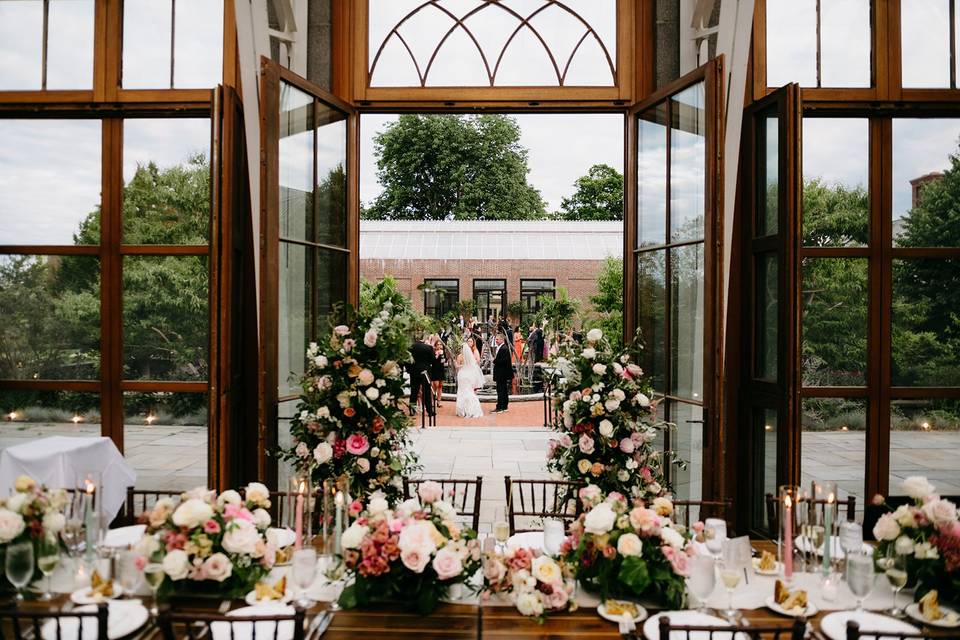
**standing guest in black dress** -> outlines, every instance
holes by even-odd
[[[442,406],[441,400],[443,383],[446,376],[446,352],[444,342],[438,338],[433,342],[434,350],[434,360],[431,366],[430,375],[433,387],[433,393],[436,400],[436,407]]]

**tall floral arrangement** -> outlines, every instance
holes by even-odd
[[[390,499],[398,498],[402,491],[400,479],[416,468],[416,456],[412,453],[407,432],[410,422],[405,410],[403,366],[409,360],[410,330],[413,319],[408,300],[398,292],[390,279],[375,285],[366,285],[359,309],[346,308],[347,323],[333,327],[326,339],[319,343],[311,343],[306,354],[307,366],[301,381],[302,391],[297,413],[291,424],[292,446],[279,454],[302,472],[309,472],[318,487],[326,480],[348,480],[351,496],[364,497],[380,490]]]
[[[874,526],[873,533],[878,542],[875,554],[880,562],[884,561],[891,547],[907,557],[907,566],[910,584],[916,585],[916,599],[922,598],[929,590],[937,589],[942,599],[960,602],[960,525],[956,505],[938,495],[933,485],[924,477],[907,477],[902,486],[904,493],[913,500],[913,504],[904,504],[882,515]],[[876,503],[885,504],[881,496],[877,496]]]
[[[671,454],[658,451],[653,446],[656,435],[668,426],[657,419],[655,402],[651,400],[652,386],[643,377],[643,372],[627,351],[614,352],[599,329],[592,329],[586,336],[586,347],[568,346],[550,362],[558,378],[553,400],[563,420],[552,427],[561,435],[549,443],[547,468],[569,480],[597,485],[605,492],[616,491],[636,499],[646,499],[663,495],[668,489],[664,480],[664,466],[673,462],[684,465]]]
[[[631,506],[624,495],[614,492],[605,495],[597,485],[589,485],[580,490],[579,496],[584,506],[584,513],[571,525],[570,534],[561,547],[561,557],[567,564],[577,567],[576,576],[587,588],[600,592],[602,598],[613,596],[649,599],[671,608],[682,608],[685,598],[685,579],[688,574],[688,557],[696,554],[696,547],[689,541],[687,532],[676,527],[672,521],[673,505],[667,497],[657,497],[647,505]]]

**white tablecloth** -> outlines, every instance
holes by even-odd
[[[0,495],[6,496],[12,491],[16,478],[20,475],[27,475],[50,488],[75,488],[79,471],[101,471],[103,485],[102,490],[104,514],[109,521],[116,516],[125,500],[127,488],[136,482],[136,472],[128,465],[112,440],[106,437],[76,437],[55,436],[35,440],[4,449],[0,454]]]

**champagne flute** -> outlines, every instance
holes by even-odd
[[[697,555],[690,558],[690,574],[687,582],[690,592],[698,601],[698,611],[704,614],[708,613],[706,601],[715,589],[716,576],[715,565],[715,559],[709,555]]]
[[[5,573],[7,578],[16,589],[16,600],[21,603],[24,599],[22,589],[29,584],[34,572],[34,546],[30,540],[27,540],[8,545],[5,558]]]
[[[151,590],[153,598],[153,605],[151,609],[151,614],[155,616],[158,614],[158,592],[165,578],[165,574],[162,563],[157,562],[148,562],[144,567],[144,577]]]
[[[861,553],[855,553],[847,557],[847,578],[848,586],[853,594],[857,599],[857,605],[856,612],[863,613],[863,600],[873,590],[875,579],[873,556]]]
[[[294,552],[292,560],[292,574],[294,581],[299,588],[300,592],[298,602],[304,609],[312,604],[312,600],[307,595],[307,590],[313,583],[316,576],[318,560],[316,549],[311,548],[303,548]]]
[[[728,564],[721,565],[720,577],[726,589],[728,597],[728,607],[724,614],[730,621],[735,621],[737,617],[738,613],[733,604],[733,599],[734,591],[740,582],[742,571]]]
[[[45,590],[40,600],[48,601],[52,599],[51,584],[51,576],[55,569],[59,566],[60,560],[60,553],[59,542],[55,536],[49,536],[45,535],[37,542],[37,565],[45,579]]]
[[[899,593],[905,586],[908,578],[906,558],[904,554],[898,552],[895,545],[889,545],[883,568],[886,577],[893,589],[893,606],[888,610],[888,614],[895,617],[902,617],[904,613],[903,609],[898,606],[898,597]]]

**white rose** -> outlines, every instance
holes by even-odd
[[[608,412],[613,412],[619,409],[620,405],[620,401],[614,398],[612,398],[605,401],[604,406]]]
[[[9,497],[6,502],[6,508],[16,513],[21,513],[24,506],[27,502],[27,494],[17,492]]]
[[[957,520],[957,510],[955,505],[948,500],[940,499],[929,501],[923,505],[922,510],[925,516],[939,527],[940,526],[949,524]]]
[[[418,498],[414,497],[404,501],[397,506],[396,512],[399,517],[406,518],[410,517],[415,512],[420,510],[421,506]]]
[[[638,393],[634,400],[636,404],[642,407],[648,407],[650,404],[650,400],[646,395],[642,393]]]
[[[685,543],[684,537],[674,529],[669,527],[662,527],[660,533],[661,539],[667,544],[672,547],[679,549],[683,547]]]
[[[365,395],[370,401],[374,401],[378,399],[380,395],[379,390],[374,386],[370,386],[365,390]]]
[[[212,518],[213,514],[213,508],[206,502],[196,498],[191,498],[179,505],[174,512],[172,518],[173,523],[178,527],[195,528]]]
[[[917,560],[930,559],[937,559],[939,556],[938,549],[927,542],[915,544],[914,550],[914,554]]]
[[[367,386],[371,385],[375,381],[375,377],[372,371],[365,368],[358,373],[357,379],[358,383],[363,386]]]
[[[357,549],[368,534],[370,530],[368,526],[354,523],[348,528],[344,532],[341,537],[341,544],[344,549]]]
[[[161,550],[161,544],[153,535],[145,535],[132,547],[135,551],[144,556],[151,556]]]
[[[601,363],[597,363],[593,365],[592,370],[595,374],[600,375],[604,375],[606,371],[606,365]]]
[[[603,436],[609,438],[613,435],[614,428],[612,423],[608,420],[604,419],[599,424],[599,433]]]
[[[627,533],[619,536],[617,543],[617,552],[624,556],[640,556],[642,551],[642,543],[639,537],[632,533]]]
[[[367,511],[372,516],[385,512],[389,507],[389,503],[382,495],[378,495],[371,498],[368,504]]]
[[[914,550],[914,542],[908,536],[901,536],[896,539],[895,546],[896,552],[901,555],[911,555]]]
[[[370,471],[370,463],[368,458],[361,457],[356,460],[357,467],[360,472],[364,474]]]
[[[588,347],[589,348],[584,349],[581,354],[584,359],[593,360],[596,356],[596,350],[592,348]]]
[[[900,527],[893,515],[888,513],[881,516],[878,520],[873,529],[874,537],[878,540],[894,540],[900,535]]]
[[[20,514],[5,508],[0,508],[0,543],[5,543],[9,542],[21,534],[25,527],[25,522]]]
[[[622,389],[616,388],[610,392],[610,395],[621,402],[625,400],[626,396],[625,392]]]
[[[624,482],[628,481],[630,477],[630,473],[627,470],[623,469],[618,472],[617,476],[620,481]]]
[[[604,333],[599,328],[595,328],[588,331],[586,338],[587,337],[588,342],[595,343],[602,339]]]
[[[50,511],[44,515],[42,522],[44,531],[49,535],[55,535],[64,529],[65,521],[65,517],[62,513],[55,511]]]
[[[222,582],[231,576],[232,572],[232,564],[226,555],[218,552],[210,556],[203,564],[205,574],[207,578],[215,581]]]
[[[314,361],[316,366],[320,368],[324,368],[327,366],[328,362],[327,358],[322,355],[318,355]]]
[[[372,348],[375,346],[378,338],[378,334],[375,330],[371,329],[365,333],[364,339],[364,343],[367,347]]]
[[[315,460],[318,464],[323,464],[330,460],[333,454],[332,446],[328,443],[323,441],[318,444],[313,453]]]
[[[584,528],[586,532],[596,535],[600,535],[608,533],[613,527],[616,520],[616,514],[608,503],[601,503],[589,511],[586,515],[584,522]]]
[[[919,476],[912,476],[905,479],[902,484],[902,488],[907,495],[915,499],[921,499],[935,492],[935,488],[925,477]]]
[[[416,550],[426,555],[433,554],[437,549],[437,542],[434,535],[437,531],[432,522],[425,520],[421,520],[413,523],[404,528],[401,532],[398,539],[397,545],[401,552],[409,550]]]
[[[188,574],[190,567],[189,559],[186,553],[182,550],[177,549],[167,553],[162,562],[163,570],[172,580],[176,581],[184,579]]]
[[[538,581],[549,584],[555,584],[561,581],[562,577],[562,572],[560,566],[551,558],[545,555],[541,555],[532,560],[531,569],[531,573]]]
[[[379,447],[373,446],[370,451],[370,455],[372,458],[376,458],[380,456],[381,451]]]
[[[317,418],[322,420],[330,418],[330,411],[328,407],[322,406],[317,410],[316,414]]]
[[[264,484],[257,482],[252,482],[247,485],[245,492],[246,500],[258,504],[263,504],[269,502],[269,489]]]
[[[909,505],[901,505],[893,512],[893,516],[901,527],[908,528],[912,528],[917,526],[915,514],[915,510],[916,508]]]
[[[434,514],[439,515],[442,520],[456,521],[458,515],[456,509],[448,503],[442,500],[438,500],[432,504],[432,510]]]
[[[253,523],[258,529],[263,530],[270,526],[271,522],[271,516],[264,508],[258,508],[252,512],[253,518]]]
[[[230,553],[252,555],[255,551],[257,544],[260,540],[260,535],[255,525],[251,522],[245,520],[235,519],[228,527],[222,539],[222,545],[225,550]]]
[[[217,504],[219,508],[223,509],[226,504],[240,504],[244,501],[241,496],[237,491],[231,489],[223,492],[217,497]]]
[[[525,592],[516,596],[516,606],[518,611],[525,616],[540,616],[543,612],[543,604],[539,596],[536,592]]]

